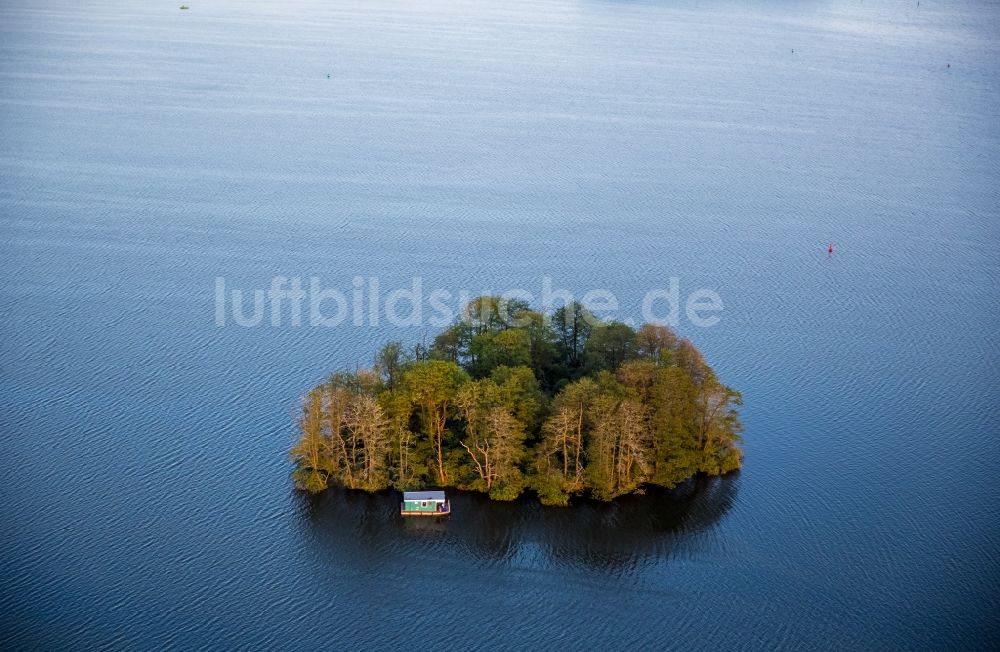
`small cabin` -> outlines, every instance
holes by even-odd
[[[408,516],[441,516],[450,514],[450,502],[446,499],[444,491],[417,491],[413,492],[404,492],[400,510],[401,515]]]

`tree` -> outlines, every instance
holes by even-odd
[[[358,476],[359,487],[371,491],[384,489],[388,483],[385,470],[389,439],[388,429],[389,423],[382,408],[372,394],[360,394],[355,396],[348,408],[346,425],[352,436],[352,440],[360,443],[360,459],[356,459],[357,466],[354,470],[354,475]]]
[[[559,348],[557,335],[553,329],[549,319],[542,313],[536,311],[524,310],[518,315],[518,321],[524,325],[520,327],[527,335],[529,343],[529,351],[530,367],[541,385],[547,389],[553,388],[558,380],[566,376],[565,368]]]
[[[481,378],[487,376],[497,367],[502,365],[511,366],[529,366],[531,362],[531,343],[529,333],[524,329],[517,328],[504,330],[499,332],[483,332],[472,337],[469,349],[472,362],[469,369],[472,376]]]
[[[598,391],[598,387],[592,380],[585,378],[566,386],[554,399],[552,413],[545,421],[542,427],[542,438],[536,454],[536,488],[544,504],[565,504],[570,494],[580,493],[585,488],[584,467],[585,433],[590,424],[589,415],[592,402]]]
[[[325,408],[323,414],[326,424],[326,432],[329,442],[331,461],[334,469],[333,474],[340,482],[349,488],[355,488],[354,472],[357,443],[346,430],[349,407],[357,390],[357,378],[345,373],[333,374],[323,389]]]
[[[291,476],[296,487],[314,494],[327,488],[329,476],[333,473],[335,468],[330,456],[329,444],[323,433],[323,390],[315,387],[303,399],[303,408],[299,423],[301,435],[299,440],[290,452],[290,456],[296,467]]]
[[[614,468],[614,481],[615,495],[621,495],[633,491],[649,479],[651,466],[650,461],[651,435],[648,422],[649,414],[648,408],[640,401],[633,398],[627,398],[619,403],[617,410],[618,435],[616,443],[617,447]]]
[[[678,343],[678,338],[670,329],[663,325],[645,324],[638,330],[636,337],[637,353],[639,358],[650,361],[659,366],[664,366],[672,363],[674,355],[674,350]]]
[[[618,398],[608,393],[601,393],[592,402],[587,415],[593,425],[589,432],[587,447],[587,464],[585,468],[585,477],[587,485],[594,497],[600,500],[610,500],[616,496],[614,475],[617,432],[618,426],[616,416]]]
[[[397,489],[405,490],[419,487],[418,478],[426,473],[427,469],[414,456],[415,435],[410,428],[410,424],[414,408],[409,396],[399,391],[387,391],[380,395],[379,400],[386,418],[389,441],[389,464],[391,468],[392,482]]]
[[[712,370],[708,369],[702,382],[698,385],[695,406],[698,439],[703,455],[702,466],[698,469],[710,475],[719,475],[740,468],[743,452],[735,445],[741,441],[740,433],[742,429],[735,406],[742,406],[742,397],[740,393],[720,383]]]
[[[695,399],[696,389],[690,377],[684,370],[676,366],[657,369],[655,381],[650,393],[649,404],[652,410],[651,420],[653,441],[653,465],[652,482],[670,488],[698,472],[703,456],[695,430]]]
[[[518,420],[527,432],[536,431],[546,405],[546,398],[532,370],[524,366],[499,366],[492,371],[491,378],[499,389],[501,402]]]
[[[593,400],[589,411],[593,426],[588,447],[588,461],[586,472],[589,487],[596,498],[603,500],[609,500],[634,490],[648,479],[649,471],[648,451],[649,447],[648,410],[642,403],[621,390],[613,391],[605,390]]]
[[[710,369],[699,350],[687,339],[680,339],[675,348],[674,355],[677,365],[687,373],[694,383],[700,384],[711,369]]]
[[[458,392],[456,403],[462,414],[465,425],[465,438],[458,443],[468,453],[477,477],[473,487],[488,491],[492,496],[513,499],[520,493],[523,483],[518,464],[522,455],[525,434],[523,426],[504,403],[501,389],[489,378],[466,383]]]
[[[583,365],[584,345],[590,335],[593,325],[597,324],[600,320],[579,303],[573,302],[555,310],[552,319],[552,324],[562,351],[565,362],[570,369],[580,369]]]
[[[647,360],[634,360],[623,363],[618,369],[616,377],[621,384],[629,389],[643,402],[648,401],[652,388],[655,383],[657,368],[654,362]]]
[[[453,325],[435,337],[433,346],[430,351],[430,357],[443,360],[459,363],[467,353],[468,344],[471,332],[468,326],[462,322]]]
[[[395,387],[402,368],[406,361],[405,351],[402,343],[398,341],[391,341],[384,345],[376,357],[375,368],[383,379],[387,387],[391,389]]]
[[[455,397],[459,387],[468,380],[468,376],[457,364],[447,361],[430,359],[417,362],[410,366],[404,374],[403,381],[404,390],[418,410],[425,435],[432,441],[436,457],[435,463],[438,480],[441,486],[446,486],[448,481],[445,465],[444,450],[447,422],[452,410]]]
[[[486,436],[478,450],[484,453],[483,461],[488,492],[491,498],[498,500],[513,500],[520,494],[524,486],[523,477],[519,465],[524,455],[524,447],[525,433],[522,425],[505,407],[494,407],[487,415],[485,432]]]
[[[602,370],[614,371],[623,363],[634,358],[636,354],[636,333],[629,325],[619,322],[612,322],[593,328],[584,346],[584,356],[585,366],[589,373],[595,373]]]
[[[497,333],[508,328],[517,326],[521,313],[530,309],[529,305],[522,300],[488,295],[483,295],[472,300],[463,308],[462,321],[467,324],[475,334],[489,333]]]

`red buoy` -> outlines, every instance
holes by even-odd
[[[828,249],[828,253],[832,253],[833,252],[833,248],[832,243],[830,243]]]

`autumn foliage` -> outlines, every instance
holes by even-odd
[[[295,486],[308,492],[320,492],[332,483],[369,491],[437,486],[482,491],[499,500],[513,500],[526,489],[535,491],[544,504],[566,505],[573,496],[587,495],[605,501],[652,484],[671,487],[699,473],[718,475],[740,468],[742,458],[739,417],[735,408],[743,403],[739,393],[721,383],[695,347],[665,327],[647,324],[637,330],[623,323],[600,321],[576,303],[545,316],[520,303],[487,296],[471,301],[461,320],[439,335],[431,346],[406,349],[399,342],[388,343],[378,354],[371,370],[337,374],[305,395],[299,424],[301,437],[291,452]]]

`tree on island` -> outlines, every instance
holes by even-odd
[[[696,474],[721,475],[741,467],[739,406],[743,403],[739,392],[722,384],[692,343],[663,326],[647,324],[637,330],[621,322],[602,322],[577,303],[561,307],[549,318],[523,303],[484,295],[467,305],[463,318],[440,334],[429,348],[415,347],[409,354],[400,342],[389,342],[376,356],[373,370],[336,374],[304,396],[299,440],[291,452],[295,487],[315,494],[333,483],[369,491],[445,486],[485,492],[496,500],[512,500],[529,488],[547,505],[566,505],[573,496],[587,495],[603,501],[640,490],[646,484],[672,487]]]

